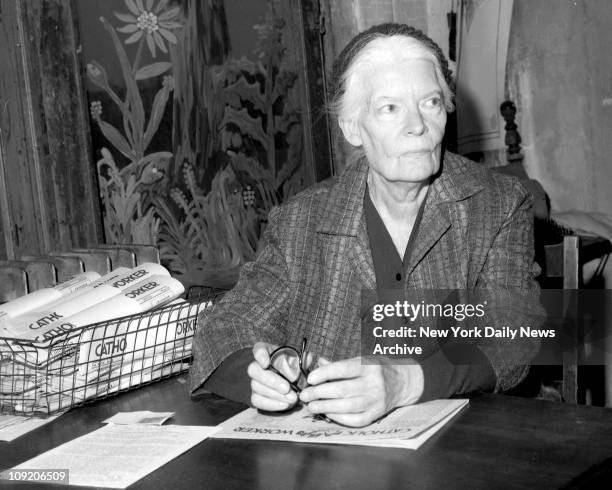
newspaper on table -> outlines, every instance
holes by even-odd
[[[221,430],[210,436],[216,438],[275,440],[297,442],[360,445],[417,449],[430,437],[452,419],[470,401],[466,399],[451,399],[449,400],[437,400],[399,408],[377,421],[366,427],[354,428],[319,419],[303,407],[287,414],[268,414],[249,408],[221,424]]]

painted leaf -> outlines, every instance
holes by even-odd
[[[272,103],[276,102],[280,98],[285,98],[288,90],[294,85],[298,75],[294,72],[285,70],[282,70],[276,77],[273,91],[271,97]]]
[[[274,117],[274,131],[277,132],[287,133],[292,126],[301,123],[300,116],[297,111],[293,111]]]
[[[168,85],[164,85],[157,93],[154,99],[148,124],[143,139],[143,151],[147,148],[158,129],[160,123],[163,116],[170,92],[170,89]]]
[[[143,104],[127,55],[113,27],[109,25],[105,19],[101,18],[102,23],[111,36],[119,59],[121,68],[127,91],[126,102],[126,110],[129,111],[129,115],[132,125],[131,131],[134,144],[134,152],[141,156],[143,152],[142,145],[144,131],[145,115]],[[130,130],[126,127],[126,131]]]
[[[172,65],[170,62],[157,62],[152,64],[147,65],[141,68],[136,72],[135,77],[136,80],[142,80],[155,77],[160,75],[164,73],[170,69]]]
[[[266,102],[264,97],[260,90],[260,86],[258,82],[250,83],[243,77],[240,77],[236,82],[225,87],[223,91],[225,102],[235,108],[243,107],[242,101],[245,100],[251,102],[256,109],[266,113]]]
[[[228,106],[225,110],[224,116],[220,124],[220,127],[224,127],[231,123],[235,124],[243,135],[249,136],[257,140],[267,152],[267,136],[262,127],[260,119],[251,117],[246,108],[240,109],[235,109]]]
[[[130,159],[134,159],[134,153],[126,140],[117,129],[113,126],[99,118],[97,121],[101,130],[104,135],[115,147],[118,150],[124,155]]]

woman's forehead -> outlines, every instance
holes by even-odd
[[[368,73],[364,73],[364,85],[368,88],[369,96],[372,97],[384,96],[388,94],[407,92],[414,92],[421,93],[425,92],[442,91],[438,78],[434,63],[429,59],[419,58],[407,58],[394,63],[387,61],[382,61],[368,70]]]

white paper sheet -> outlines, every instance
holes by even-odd
[[[170,418],[174,416],[175,412],[162,412],[140,411],[134,411],[132,412],[119,412],[102,422],[105,423],[111,423],[121,425],[139,424],[152,425],[161,425]]]
[[[254,409],[247,409],[222,424],[222,429],[211,437],[241,439],[261,439],[316,443],[329,443],[407,448],[416,449],[441,428],[468,403],[468,399],[454,399],[452,400],[436,400],[397,409],[382,419],[366,427],[360,428],[351,428],[313,418],[306,408],[283,415],[276,414],[272,415],[263,414]]]
[[[217,427],[171,425],[167,426],[136,425],[119,425],[109,424],[95,431],[68,442],[15,467],[15,470],[50,468],[69,469],[69,485],[96,486],[114,488],[125,488],[149,474],[207,438]]]
[[[0,415],[0,441],[5,441],[9,442],[25,434],[54,420],[62,414],[45,418],[40,418],[6,415]]]

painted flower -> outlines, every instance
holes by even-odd
[[[127,25],[117,29],[120,32],[131,35],[125,40],[126,45],[140,41],[143,36],[153,57],[156,57],[156,46],[163,52],[167,53],[166,41],[176,45],[178,39],[171,31],[183,26],[179,20],[181,12],[179,5],[166,10],[169,0],[160,0],[154,8],[155,0],[124,0],[126,6],[130,12],[129,14],[114,12],[115,16]]]
[[[163,77],[162,85],[166,87],[171,91],[174,90],[175,85],[174,78],[173,76],[169,75]]]
[[[102,114],[102,105],[101,101],[95,100],[90,103],[90,113],[92,118],[96,120],[99,119]]]

